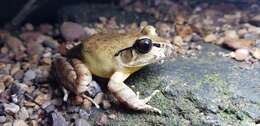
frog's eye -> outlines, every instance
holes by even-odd
[[[133,46],[134,49],[138,51],[138,52],[143,54],[148,53],[152,48],[152,44],[153,46],[152,41],[153,40],[146,38],[142,38],[144,39],[140,39],[136,40],[136,41]]]

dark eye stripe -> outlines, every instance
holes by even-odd
[[[155,46],[159,48],[161,47],[161,45],[157,43],[153,43],[153,46]]]
[[[117,56],[122,52],[129,49],[132,49],[134,47],[129,47],[118,51],[114,56]]]

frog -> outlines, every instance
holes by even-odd
[[[108,78],[109,80],[106,86],[109,91],[119,103],[134,111],[146,111],[161,113],[161,110],[148,104],[152,97],[157,94],[160,90],[154,90],[148,97],[141,99],[139,96],[139,92],[135,92],[128,86],[124,82],[129,76],[147,65],[162,61],[169,57],[171,57],[175,49],[169,41],[159,36],[155,27],[148,25],[137,32],[135,31],[127,33],[98,33],[91,36],[74,48],[74,52],[78,55],[77,58],[58,58],[54,64],[56,73],[58,74],[57,79],[62,80],[63,90],[64,94],[65,94],[63,99],[66,100],[68,96],[69,91],[88,99],[94,103],[99,108],[98,104],[93,101],[92,97],[95,95],[94,90],[99,90],[96,85],[92,77],[94,75],[103,78]]]

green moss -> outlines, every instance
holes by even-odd
[[[204,75],[202,79],[197,82],[197,86],[198,88],[204,84],[208,84],[208,83],[217,85],[222,86],[225,84],[225,81],[221,79],[219,75],[217,74],[208,74]]]

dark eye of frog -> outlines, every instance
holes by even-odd
[[[153,45],[152,40],[147,38],[142,38],[144,39],[140,39],[136,40],[133,46],[133,48],[139,52],[139,53],[143,54],[147,53],[151,50]]]
[[[123,49],[117,52],[114,56],[118,56],[121,52],[129,49],[134,49],[138,51],[139,53],[144,54],[149,52],[152,48],[152,46],[154,46],[160,48],[161,46],[160,44],[156,43],[152,43],[152,40],[148,38],[142,38],[144,39],[140,39],[136,40],[133,46]]]

